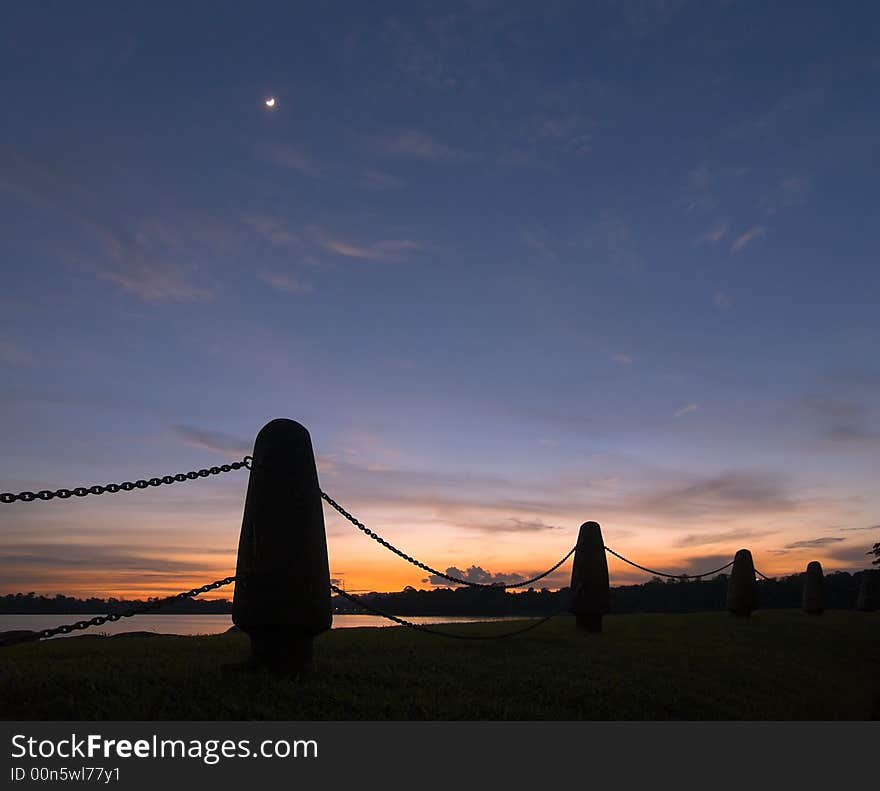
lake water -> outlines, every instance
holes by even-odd
[[[231,615],[209,614],[184,615],[180,614],[144,614],[80,631],[76,631],[66,636],[73,636],[91,633],[100,634],[115,634],[133,631],[147,631],[165,634],[198,635],[223,633],[232,626]],[[17,615],[0,615],[0,632],[12,630],[40,630],[91,618],[95,614],[61,615],[41,615],[21,614]],[[405,619],[418,624],[462,623],[473,622],[491,622],[511,620],[522,620],[523,616],[502,617],[478,616],[410,616]],[[333,628],[375,627],[398,626],[393,622],[380,616],[339,614],[333,616]]]

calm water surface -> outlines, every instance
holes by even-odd
[[[158,614],[144,614],[80,631],[73,632],[71,636],[89,633],[104,634],[115,634],[133,631],[148,631],[167,634],[198,635],[222,633],[232,626],[231,615],[207,614],[202,615]],[[40,615],[22,614],[18,615],[0,615],[0,631],[15,630],[39,630],[91,618],[95,614],[61,615]],[[333,615],[333,628],[372,627],[397,626],[394,622],[374,615]],[[520,620],[524,617],[418,616],[411,616],[406,619],[419,624],[455,623]]]

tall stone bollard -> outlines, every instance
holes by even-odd
[[[595,522],[585,522],[580,528],[573,562],[571,581],[572,598],[571,611],[576,617],[576,625],[581,630],[592,633],[602,633],[602,615],[609,612],[609,579],[606,554],[600,526]]]
[[[253,654],[257,662],[275,670],[303,674],[309,669],[313,637],[329,629],[332,623],[328,558],[321,497],[313,449],[308,431],[296,421],[278,418],[265,425],[256,437],[238,550],[232,621],[250,636]]]
[[[804,578],[803,599],[803,612],[810,614],[822,614],[824,607],[824,577],[821,565],[818,561],[813,561],[808,564]]]
[[[859,590],[856,605],[856,610],[867,612],[873,612],[880,608],[880,570],[869,569],[862,572]]]
[[[734,615],[740,617],[748,617],[756,608],[756,583],[754,565],[750,551],[746,549],[740,549],[735,555],[734,562],[728,582],[727,599],[727,609]]]

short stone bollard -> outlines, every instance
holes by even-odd
[[[880,570],[869,569],[862,572],[859,590],[856,605],[856,609],[864,612],[873,612],[880,608]]]
[[[737,617],[748,617],[756,608],[756,584],[754,564],[750,551],[746,549],[740,549],[735,555],[734,562],[728,582],[727,599],[727,610]]]
[[[824,577],[821,565],[818,561],[813,561],[808,564],[804,578],[803,599],[803,612],[810,614],[821,614],[824,609]]]
[[[571,611],[575,616],[578,629],[590,633],[602,633],[602,616],[610,611],[609,579],[606,553],[600,526],[595,522],[585,522],[580,528],[572,567],[571,586],[572,596]]]
[[[303,426],[292,420],[276,419],[265,425],[256,437],[238,550],[232,621],[249,636],[255,661],[274,670],[302,674],[310,667],[312,639],[332,626],[329,569],[321,494],[310,436]]]

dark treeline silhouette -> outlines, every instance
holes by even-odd
[[[6,595],[0,598],[0,614],[58,614],[62,615],[91,614],[105,614],[121,612],[135,606],[158,600],[153,598],[131,600],[111,598],[105,599],[94,597],[80,599],[59,594],[53,597],[41,596],[31,592],[26,594],[19,593]],[[232,603],[226,599],[210,600],[187,599],[176,601],[164,606],[156,614],[216,614],[231,613]]]
[[[505,591],[502,587],[476,588],[467,587],[420,590],[409,586],[402,591],[386,593],[372,592],[358,596],[367,603],[383,611],[400,616],[485,615],[548,615],[569,608],[572,593],[568,587],[555,591],[531,588],[525,591]],[[655,577],[643,584],[613,587],[609,590],[611,613],[660,612],[688,612],[725,610],[728,575],[721,574],[710,580],[661,580]],[[0,597],[0,614],[91,614],[119,612],[145,601],[91,598],[84,600],[60,595],[49,597],[17,593]],[[803,573],[757,582],[758,609],[801,608],[803,593]],[[847,610],[855,608],[861,576],[869,570],[852,573],[841,571],[827,574],[824,580],[825,608]],[[232,603],[226,599],[206,600],[179,600],[162,608],[161,614],[230,614]],[[333,612],[340,614],[353,614],[363,612],[357,605],[339,596],[333,596]]]
[[[572,592],[567,588],[556,591],[530,589],[518,592],[507,592],[502,587],[420,590],[408,587],[401,592],[364,594],[360,598],[378,609],[397,615],[547,615],[569,608]],[[689,612],[722,610],[726,609],[727,575],[721,574],[710,580],[662,580],[655,577],[643,584],[610,587],[610,608],[612,613],[657,612]],[[803,573],[781,578],[757,581],[758,606],[765,609],[800,608],[803,602]],[[842,571],[825,575],[824,586],[826,609],[854,609],[863,572],[850,573]],[[334,602],[336,612],[343,613],[363,612],[353,603],[337,597]]]

